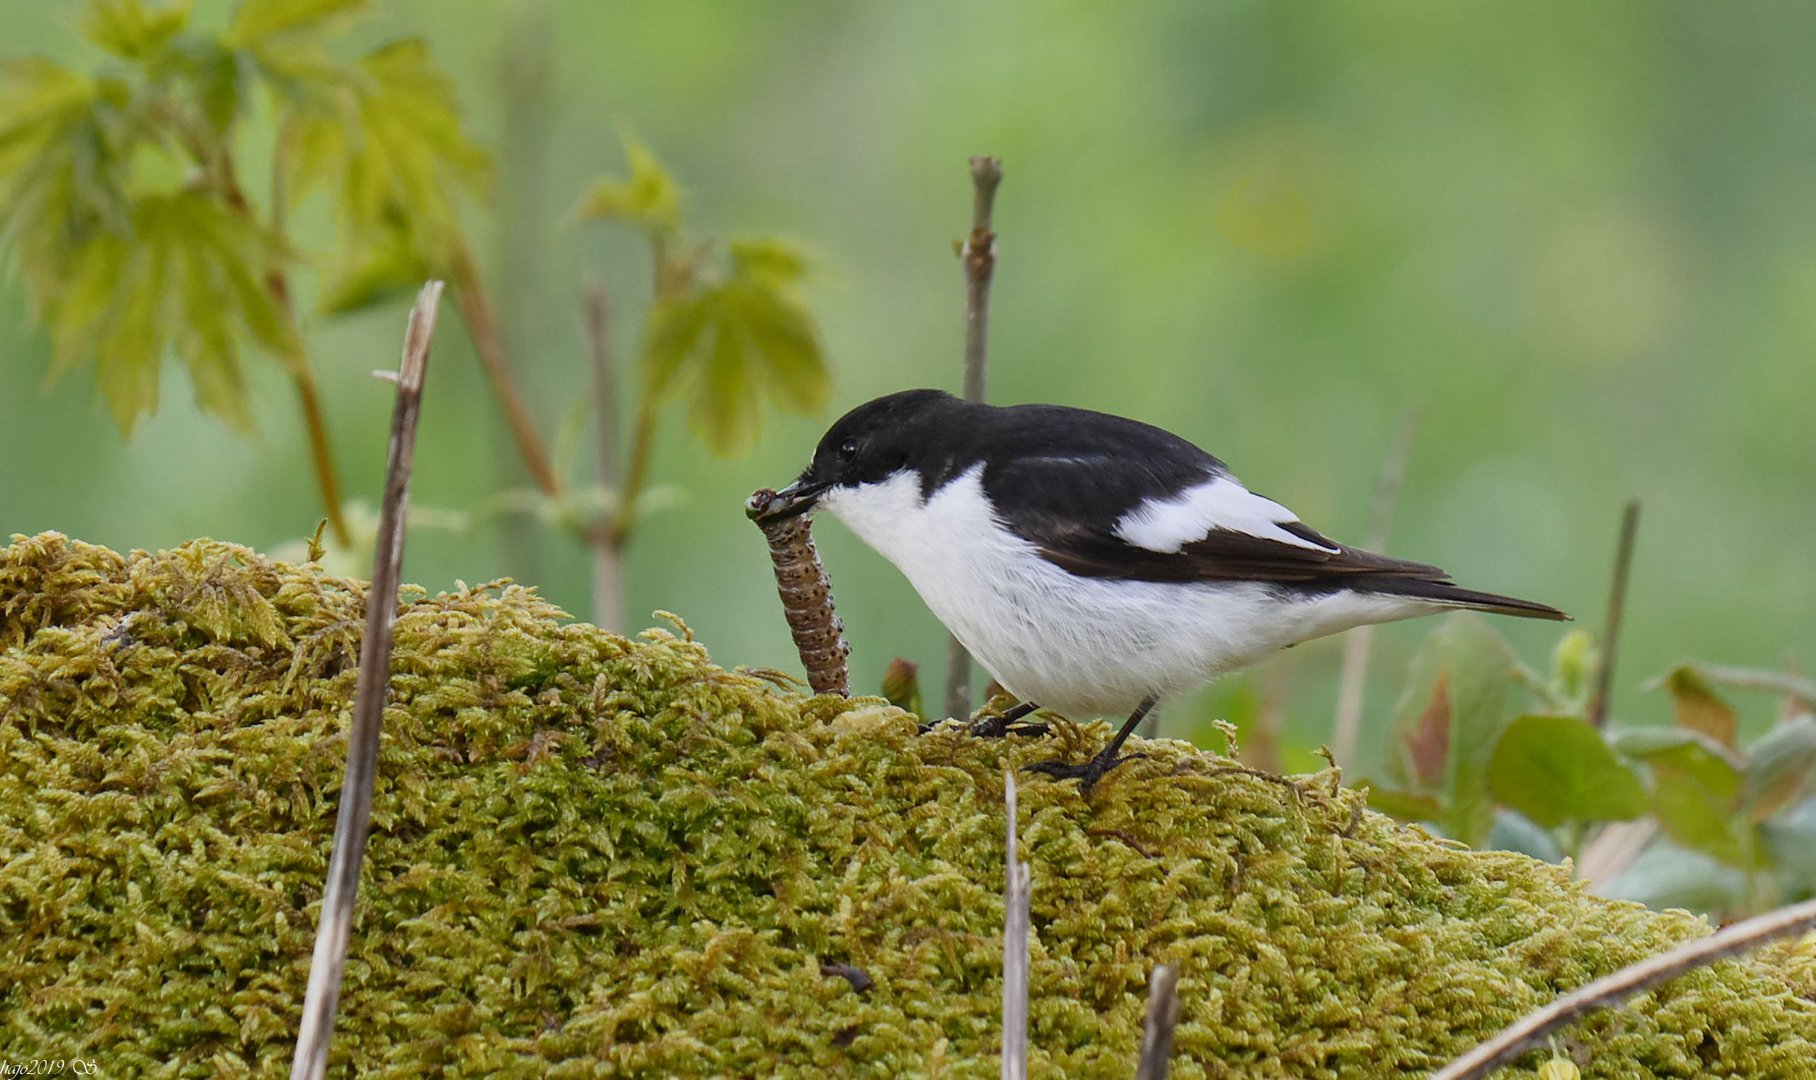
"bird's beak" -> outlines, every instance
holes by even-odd
[[[809,482],[803,479],[773,493],[760,492],[753,496],[748,506],[749,515],[758,522],[776,521],[800,515],[813,509],[821,495],[832,486],[830,482]]]

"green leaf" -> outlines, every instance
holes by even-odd
[[[1816,892],[1816,800],[1809,800],[1781,818],[1765,821],[1759,826],[1762,840],[1775,865],[1783,876],[1786,891],[1806,893]]]
[[[631,174],[627,177],[607,177],[599,179],[577,207],[576,215],[583,220],[619,220],[638,225],[654,235],[666,236],[679,230],[680,189],[651,151],[639,141],[627,136],[623,142]]]
[[[126,127],[121,111],[129,92],[115,80],[90,80],[49,60],[30,58],[0,62],[0,223],[0,235],[16,244],[19,266],[32,293],[35,309],[40,315],[63,288],[80,245],[104,227],[125,229],[130,211],[124,191]]]
[[[1750,826],[1737,813],[1746,764],[1738,754],[1704,732],[1690,728],[1646,728],[1616,732],[1609,740],[1620,754],[1649,765],[1653,772],[1652,799],[1654,812],[1667,834],[1684,846],[1710,855],[1732,865],[1746,868],[1756,865],[1759,855]]]
[[[801,281],[806,275],[809,266],[805,255],[793,244],[775,237],[734,239],[729,246],[734,276],[763,280],[778,285],[791,285]]]
[[[760,428],[764,399],[799,412],[821,408],[829,393],[829,375],[810,314],[774,269],[752,270],[752,264],[734,262],[734,274],[724,283],[702,287],[659,302],[651,313],[640,364],[646,392],[657,402],[686,397],[691,424],[711,451],[724,456],[743,452],[754,442]]]
[[[1441,669],[1431,672],[1429,690],[1425,689],[1425,665],[1439,663],[1435,652],[1427,658],[1415,654],[1412,677],[1397,709],[1396,725],[1400,754],[1389,761],[1392,772],[1407,786],[1422,791],[1436,790],[1442,786],[1449,752],[1451,716],[1448,677]],[[1425,693],[1424,704],[1414,712],[1415,700],[1410,697],[1415,687]]]
[[[1516,851],[1547,862],[1560,863],[1565,855],[1553,834],[1519,813],[1507,809],[1496,813],[1493,827],[1484,845],[1487,850]]]
[[[1756,867],[1760,854],[1749,826],[1735,815],[1732,799],[1723,797],[1707,788],[1694,776],[1662,764],[1654,766],[1653,810],[1665,832],[1683,846],[1706,853],[1723,862],[1745,869]]]
[[[1729,748],[1736,746],[1737,720],[1733,709],[1713,693],[1704,677],[1693,667],[1684,664],[1669,673],[1659,682],[1672,693],[1676,712],[1676,722],[1679,727],[1703,732]]]
[[[1742,802],[1753,822],[1762,821],[1792,801],[1803,791],[1810,777],[1812,764],[1816,764],[1816,717],[1806,713],[1779,724],[1749,748],[1750,760],[1745,769]]]
[[[689,367],[711,319],[711,297],[703,294],[691,294],[679,298],[660,301],[651,310],[640,364],[646,392],[654,401],[661,402],[674,395],[690,374]]]
[[[225,38],[226,43],[236,49],[268,43],[271,39],[301,32],[316,32],[335,27],[366,11],[369,0],[244,0],[236,11]]]
[[[225,139],[241,108],[243,74],[240,54],[213,38],[190,36],[178,40],[171,49],[170,66],[183,76],[182,89],[217,139]]]
[[[97,382],[119,427],[130,435],[139,417],[157,408],[160,360],[173,350],[189,372],[200,406],[238,427],[250,424],[240,359],[241,347],[250,342],[289,358],[299,350],[292,328],[263,278],[286,255],[277,239],[201,190],[143,197],[133,205],[128,231],[98,233],[74,252],[66,289],[47,306],[59,371],[92,354],[97,362]]]
[[[1649,847],[1622,873],[1596,890],[1609,898],[1637,901],[1655,909],[1682,908],[1718,916],[1739,907],[1746,893],[1746,879],[1742,874],[1703,855],[1669,843],[1660,842]]]
[[[1437,799],[1430,795],[1393,789],[1368,781],[1362,781],[1356,786],[1365,792],[1370,809],[1383,813],[1403,821],[1413,821],[1436,822],[1442,816],[1442,808]]]
[[[1616,731],[1608,736],[1609,743],[1616,752],[1633,760],[1662,767],[1690,776],[1719,800],[1733,800],[1739,793],[1745,761],[1738,754],[1702,732],[1680,728],[1647,727]]]
[[[758,374],[776,405],[798,412],[814,412],[824,407],[830,394],[830,377],[813,322],[803,302],[790,290],[763,277],[738,277],[724,287],[725,314],[736,323],[753,350],[750,359],[758,366]]]
[[[1451,616],[1429,635],[1413,658],[1407,686],[1394,712],[1403,750],[1433,738],[1434,717],[1445,721],[1442,823],[1449,834],[1472,846],[1480,846],[1493,824],[1494,803],[1488,784],[1489,761],[1507,720],[1507,693],[1517,680],[1516,658],[1506,642],[1477,614],[1461,613]]]
[[[355,250],[401,228],[411,250],[434,273],[450,273],[465,246],[455,197],[460,190],[482,193],[488,181],[489,159],[463,132],[451,83],[433,64],[425,44],[416,39],[379,46],[351,67],[321,70],[315,54],[304,52],[300,73],[284,70],[275,77],[281,91],[289,95],[291,110],[284,122],[282,164],[290,197],[298,202],[321,187],[332,190],[346,248]],[[268,58],[260,69],[273,78]],[[356,263],[357,257],[343,256],[343,263]]]
[[[138,0],[90,0],[81,23],[84,36],[106,50],[124,58],[138,60],[156,53],[187,25],[191,4],[186,0],[166,5],[147,5]]]
[[[1816,680],[1800,675],[1766,669],[1753,669],[1697,663],[1684,663],[1672,672],[1648,685],[1648,690],[1666,686],[1679,671],[1686,671],[1705,684],[1727,686],[1740,689],[1778,693],[1801,703],[1805,710],[1816,710]]]
[[[1638,778],[1614,755],[1593,725],[1577,717],[1533,715],[1521,717],[1508,726],[1496,745],[1490,767],[1491,789],[1498,800],[1543,827],[1554,828],[1568,821],[1603,821],[1630,820],[1646,812],[1646,793]]]
[[[760,423],[760,406],[747,357],[747,345],[738,324],[721,318],[714,320],[711,349],[707,352],[706,364],[692,390],[689,411],[691,425],[710,451],[721,456],[731,456],[744,452],[754,443]]]
[[[96,345],[98,385],[120,430],[130,436],[140,414],[155,411],[158,398],[158,370],[169,316],[164,308],[163,280],[168,274],[170,250],[159,238],[145,235],[149,230],[140,228],[120,265],[123,271],[114,283],[111,310],[103,322]],[[135,226],[146,224],[150,220],[135,213]]]
[[[406,229],[398,227],[375,234],[343,256],[343,261],[330,275],[317,309],[323,315],[347,314],[415,292],[432,273],[412,245]]]

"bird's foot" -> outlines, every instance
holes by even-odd
[[[1076,779],[1080,781],[1079,789],[1081,793],[1088,793],[1099,779],[1123,762],[1148,757],[1144,752],[1124,755],[1107,751],[1101,752],[1082,764],[1056,759],[1032,764],[1025,767],[1025,771],[1047,774],[1058,780]]]
[[[1016,724],[1011,717],[1004,715],[990,715],[975,720],[970,724],[969,731],[972,736],[982,738],[1001,738],[1008,735],[1024,735],[1038,737],[1045,736],[1050,730],[1048,725],[1043,723]]]
[[[969,732],[972,736],[982,738],[1000,738],[1007,735],[1011,722],[1005,717],[999,714],[993,714],[972,720],[969,725]]]
[[[1018,724],[1017,722],[1037,711],[1039,706],[1033,702],[1023,701],[998,714],[988,715],[972,720],[969,730],[973,736],[987,738],[1000,738],[1010,734],[1044,736],[1049,730],[1047,725],[1039,723]]]

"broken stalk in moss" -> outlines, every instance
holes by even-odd
[[[423,383],[443,283],[433,280],[424,286],[411,312],[399,372],[387,459],[386,480],[361,647],[354,707],[333,847],[292,1071],[292,1080],[320,1080],[325,1072],[352,925],[375,788],[380,735],[389,682],[389,669],[405,535],[405,520]]]
[[[1031,940],[1031,867],[1018,853],[1018,794],[1014,770],[1004,771],[1005,833],[1005,870],[1002,1009],[1002,1080],[1025,1080],[1028,1069],[1029,1035],[1029,983]]]
[[[1148,1012],[1144,1030],[1142,1052],[1135,1080],[1165,1080],[1168,1075],[1173,1042],[1179,1014],[1179,1001],[1177,993],[1178,967],[1162,964],[1155,967],[1149,982]]]

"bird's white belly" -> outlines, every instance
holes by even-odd
[[[1034,546],[997,523],[981,488],[981,465],[943,487],[923,503],[917,478],[904,472],[885,482],[829,492],[821,504],[902,571],[935,615],[1003,686],[1016,695],[1073,717],[1127,714],[1148,694],[1165,698],[1294,643],[1358,625],[1421,613],[1425,608],[1390,598],[1341,593],[1306,599],[1283,598],[1263,583],[1164,583],[1078,577],[1040,557]]]

